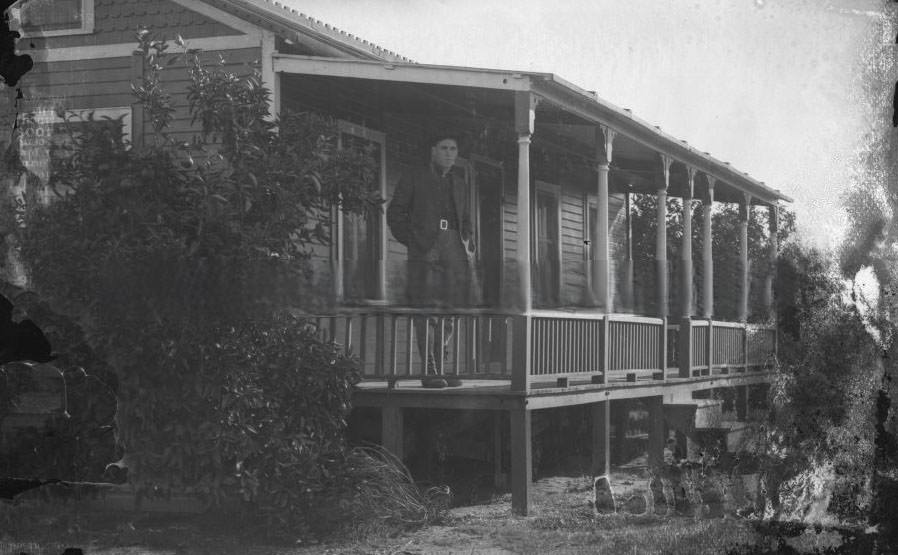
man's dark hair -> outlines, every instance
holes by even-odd
[[[443,131],[437,132],[431,134],[427,145],[428,149],[434,147],[438,143],[443,140],[448,139],[454,140],[457,145],[461,146],[460,134],[450,131]]]

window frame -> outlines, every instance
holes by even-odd
[[[114,120],[121,118],[122,130],[122,139],[127,150],[133,143],[133,111],[131,106],[118,106],[116,107],[86,108],[68,108],[63,110],[65,117],[61,117],[56,109],[36,109],[24,112],[18,117],[23,118],[33,118],[38,125],[58,125],[67,122],[77,125],[81,119],[93,112],[95,120],[108,118]],[[21,158],[23,151],[20,137],[18,148],[18,153]],[[48,158],[46,162],[50,163],[49,154],[50,145],[48,143]],[[48,172],[47,181],[52,177]]]
[[[95,30],[95,0],[81,0],[81,23],[79,27],[75,28],[48,30],[44,31],[37,29],[25,29],[22,23],[22,9],[21,2],[17,2],[11,9],[11,18],[17,22],[16,29],[20,34],[22,38],[63,36],[92,34]]]
[[[544,193],[552,196],[555,201],[555,212],[556,224],[554,230],[557,248],[554,256],[557,273],[555,280],[557,287],[555,293],[555,299],[559,305],[563,302],[563,276],[562,211],[562,189],[560,185],[539,180],[535,180],[531,210],[531,254],[532,260],[539,261],[539,239],[540,225],[538,216],[539,194]]]
[[[386,274],[388,250],[388,240],[386,220],[385,215],[381,213],[377,237],[378,241],[377,275],[376,294],[375,298],[357,298],[347,299],[345,294],[344,239],[344,233],[347,225],[345,215],[338,207],[334,207],[332,217],[333,224],[331,253],[334,276],[335,296],[338,303],[350,302],[354,304],[384,304],[386,300]],[[387,180],[386,133],[344,120],[337,120],[338,136],[338,148],[343,149],[342,136],[346,134],[379,144],[380,148],[380,166],[378,178],[378,189],[382,198],[387,198]]]

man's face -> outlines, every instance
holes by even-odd
[[[438,142],[432,147],[431,152],[432,162],[445,171],[452,167],[456,162],[458,155],[458,147],[455,140],[447,138]]]

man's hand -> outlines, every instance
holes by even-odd
[[[462,237],[462,242],[466,251],[469,256],[473,256],[476,252],[476,244],[472,237]]]

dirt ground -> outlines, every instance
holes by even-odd
[[[238,532],[212,533],[185,518],[160,515],[86,515],[65,507],[48,516],[29,521],[15,514],[16,508],[7,506],[0,533],[0,554],[59,555],[68,547],[77,547],[90,554],[156,555],[253,553],[276,555],[423,554],[596,553],[603,554],[650,553],[667,554],[777,553],[788,547],[799,553],[815,553],[838,547],[842,540],[838,534],[812,531],[784,540],[757,534],[755,521],[731,518],[697,519],[690,515],[644,516],[621,514],[597,515],[590,504],[593,498],[592,479],[586,476],[561,476],[541,479],[534,483],[531,514],[526,517],[511,516],[510,494],[496,496],[488,503],[451,509],[439,524],[391,536],[371,532],[363,539],[353,534],[325,543],[302,543],[288,544],[241,539]],[[611,480],[616,495],[623,498],[640,493],[646,482],[638,470],[612,473]]]

